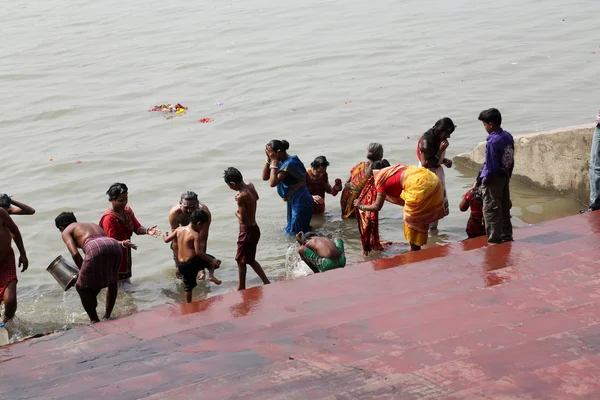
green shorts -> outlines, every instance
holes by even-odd
[[[344,251],[344,245],[342,239],[335,240],[335,244],[338,249],[340,253],[340,257],[336,260],[321,257],[316,254],[312,249],[306,248],[304,252],[304,257],[310,261],[318,270],[322,272],[338,268],[343,268],[346,264],[346,259]]]

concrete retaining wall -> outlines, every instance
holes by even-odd
[[[515,136],[515,166],[512,178],[522,183],[548,189],[554,189],[566,195],[575,197],[585,204],[589,204],[589,184],[588,171],[592,136],[594,131],[595,124],[589,125],[575,126],[549,131]],[[454,162],[471,169],[480,169],[483,165],[485,154],[485,142],[481,142],[471,152],[458,155],[454,158]]]

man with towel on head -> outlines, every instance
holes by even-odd
[[[110,318],[116,299],[118,291],[118,273],[122,258],[122,248],[136,248],[129,240],[118,241],[107,237],[105,232],[99,225],[92,223],[78,223],[73,213],[69,212],[64,212],[56,217],[55,222],[56,226],[62,234],[62,238],[80,271],[75,287],[80,296],[82,304],[92,323],[100,321],[96,310],[97,304],[97,296],[102,288],[107,288],[106,305],[104,319]],[[86,258],[81,258],[78,248],[82,248]]]

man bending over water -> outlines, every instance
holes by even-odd
[[[0,208],[0,303],[4,302],[5,308],[5,314],[3,319],[4,323],[14,317],[17,307],[17,295],[16,291],[17,283],[17,278],[15,260],[15,255],[11,245],[13,236],[20,254],[19,261],[19,267],[23,266],[21,272],[27,271],[28,265],[28,261],[19,229],[4,208]]]
[[[176,259],[178,271],[183,277],[186,303],[192,302],[192,291],[197,285],[197,279],[198,273],[206,268],[209,268],[209,280],[219,286],[222,282],[214,277],[214,271],[222,262],[216,259],[212,256],[206,254],[206,250],[210,220],[209,214],[203,210],[196,210],[191,214],[189,226],[179,227],[170,234],[166,231],[163,236],[166,244],[172,241],[177,244],[177,252]]]
[[[333,269],[344,267],[346,263],[346,259],[344,251],[344,245],[342,239],[336,237],[335,242],[326,237],[317,236],[313,233],[304,234],[300,231],[296,236],[296,240],[300,246],[298,250],[299,255],[314,273],[324,272]]]
[[[62,238],[74,261],[79,269],[79,275],[75,286],[81,300],[82,304],[92,323],[100,321],[96,310],[97,304],[97,296],[102,288],[107,288],[105,312],[103,319],[109,319],[116,301],[118,290],[118,273],[122,258],[122,247],[135,247],[129,240],[119,241],[107,237],[104,231],[99,225],[92,223],[78,223],[73,213],[69,212],[63,212],[56,217],[55,224],[62,234]],[[79,248],[83,250],[85,258],[80,255]]]

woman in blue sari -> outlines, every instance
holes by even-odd
[[[277,191],[279,195],[287,204],[287,225],[284,232],[289,235],[295,235],[300,232],[307,232],[311,230],[310,225],[314,204],[314,200],[307,187],[305,178],[306,170],[303,164],[295,154],[291,156],[286,153],[290,143],[284,140],[272,140],[266,146],[265,150],[267,157],[262,173],[262,177],[264,181],[269,181],[271,187],[277,187]]]

